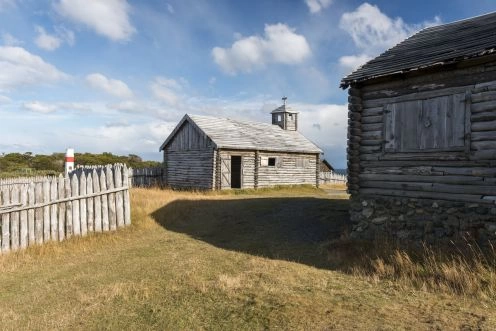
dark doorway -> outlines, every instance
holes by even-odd
[[[241,188],[241,163],[242,157],[240,156],[231,156],[231,188]]]

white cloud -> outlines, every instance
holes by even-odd
[[[389,48],[397,44],[421,29],[430,26],[440,24],[440,17],[435,17],[432,21],[428,21],[418,24],[407,24],[400,18],[391,18],[381,12],[377,6],[366,3],[362,3],[355,11],[344,13],[341,18],[340,23],[340,28],[346,31],[352,38],[356,47],[360,50],[360,54],[344,56],[339,61],[342,66],[348,69],[355,69],[369,59],[370,59]]]
[[[23,108],[30,111],[40,113],[46,114],[48,113],[52,113],[58,110],[58,108],[55,104],[45,103],[37,101],[32,101],[34,102],[27,102],[23,104]]]
[[[170,14],[174,14],[175,12],[174,7],[169,3],[167,3],[167,9]]]
[[[355,55],[343,56],[339,58],[339,63],[341,67],[350,70],[350,71],[355,69],[359,67],[367,62],[372,59],[372,57],[368,55],[364,54],[359,54],[361,55]]]
[[[40,48],[48,51],[52,51],[57,49],[62,45],[63,41],[72,46],[74,44],[75,40],[74,32],[63,27],[55,27],[56,35],[48,34],[43,27],[39,26],[35,26],[35,30],[38,34],[35,40],[36,45]]]
[[[7,104],[12,102],[12,101],[9,97],[2,95],[0,95],[0,104]]]
[[[309,8],[310,12],[313,14],[320,12],[321,10],[326,8],[330,6],[331,5],[333,0],[305,0],[305,2]]]
[[[171,106],[175,106],[179,103],[180,97],[178,93],[182,88],[181,84],[179,84],[176,80],[163,77],[156,77],[154,81],[150,84],[150,88],[154,96],[158,99],[165,102]]]
[[[240,71],[245,72],[250,72],[254,69],[260,68],[270,63],[280,63],[289,65],[301,63],[312,54],[310,48],[305,37],[296,33],[295,30],[284,24],[279,23],[274,25],[266,25],[264,30],[265,34],[263,37],[259,36],[251,36],[238,40],[229,48],[225,48],[217,47],[213,48],[212,53],[214,60],[221,68],[225,72],[229,74],[235,74]]]
[[[7,90],[18,87],[37,84],[48,83],[52,83],[65,79],[69,76],[60,71],[54,66],[46,62],[40,57],[31,53],[20,47],[4,46],[0,46],[0,90]]]
[[[92,29],[97,33],[106,37],[114,41],[128,41],[136,31],[135,27],[130,23],[129,15],[131,8],[126,0],[94,0],[90,1],[84,0],[59,0],[55,5],[56,11],[61,15],[75,22],[84,24]]]
[[[46,32],[44,28],[36,25],[35,29],[38,34],[35,40],[36,45],[41,48],[48,51],[52,51],[60,47],[62,40],[56,36],[48,34]]]
[[[15,37],[9,33],[4,32],[3,34],[2,32],[1,38],[4,45],[9,46],[17,46],[23,44],[23,42]]]
[[[93,73],[86,76],[86,80],[91,87],[101,90],[111,95],[124,99],[133,97],[133,93],[127,85],[122,81],[114,79],[107,78],[107,77],[99,73]]]

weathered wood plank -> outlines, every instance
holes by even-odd
[[[123,192],[117,192],[115,196],[116,196],[116,223],[119,228],[124,226],[124,207],[123,203],[124,199],[123,196]],[[122,180],[122,176],[121,167],[117,166],[118,167],[114,167],[113,171],[115,187],[119,188],[123,186]]]
[[[28,246],[28,210],[24,210],[20,212],[20,231],[19,246],[22,250]],[[20,202],[23,206],[27,206],[28,204],[28,190],[29,186],[27,185],[22,185],[21,187],[20,198]]]
[[[95,232],[102,232],[102,197],[98,196],[94,198],[94,224]],[[93,176],[93,192],[97,193],[100,192],[100,179],[96,170],[97,169],[93,169],[92,178]]]
[[[58,240],[61,241],[65,240],[66,215],[66,204],[64,203],[59,203],[58,206],[58,220],[57,224]],[[58,178],[58,192],[57,194],[59,199],[62,199],[66,197],[64,187],[65,189],[65,183],[64,178],[61,174]]]
[[[6,213],[1,215],[2,219],[2,229],[1,227],[2,235],[1,243],[2,245],[2,253],[6,253],[10,251],[10,213]],[[10,190],[8,186],[4,186],[2,189],[2,201],[4,205],[8,205],[11,204],[10,194]]]
[[[115,231],[117,227],[117,219],[116,210],[115,197],[115,193],[110,193],[108,196],[109,219],[109,221],[110,230]],[[111,168],[110,167],[106,167],[105,172],[106,170],[107,189],[111,189],[115,188],[114,181],[113,173]]]
[[[83,198],[79,200],[80,206],[80,220],[81,236],[86,236],[87,234],[87,209],[86,200],[87,199]],[[83,171],[79,177],[79,192],[82,197],[86,195],[87,184],[86,179],[86,175]]]
[[[94,232],[94,198],[91,197],[86,200],[87,206],[87,224],[88,232]],[[93,173],[89,172],[86,179],[86,193],[88,194],[92,194],[93,192]]]
[[[19,249],[20,238],[19,237],[20,232],[19,225],[19,220],[20,216],[19,212],[14,212],[10,214],[10,227],[11,251],[15,251]],[[20,201],[19,193],[20,194],[18,185],[14,185],[11,191],[11,195],[10,199],[12,204],[18,204]]]
[[[44,208],[43,206],[43,241],[46,242],[50,241],[50,234],[51,236],[50,227],[50,208],[49,206],[45,206]],[[50,184],[47,178],[43,182],[43,202],[45,202],[46,203],[50,201]]]
[[[43,242],[43,216],[44,218],[43,208],[36,208],[35,211],[35,240],[36,244],[42,244]],[[36,203],[42,203],[46,201],[44,201],[43,192],[43,183],[37,183],[35,187],[35,197]]]
[[[105,231],[109,231],[110,228],[109,223],[109,214],[108,199],[108,195],[102,195],[101,197],[102,209],[101,207],[102,213],[102,230]],[[102,169],[100,175],[100,187],[101,191],[106,191],[107,189],[107,185],[106,174],[104,169]]]
[[[35,229],[35,209],[31,208],[32,209],[28,209],[28,245],[31,246],[36,244]],[[34,182],[31,182],[28,187],[28,202],[29,206],[31,206],[35,205],[36,201],[36,197],[35,190],[36,190]]]

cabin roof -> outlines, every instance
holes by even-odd
[[[282,105],[271,112],[271,114],[278,113],[282,113],[286,112],[288,113],[297,114],[298,112],[289,107],[285,105]]]
[[[223,118],[186,114],[159,149],[163,150],[179,130],[185,121],[189,122],[211,139],[216,148],[244,150],[256,150],[286,152],[316,153],[320,153],[323,151],[300,133],[296,131],[290,131],[284,130],[277,125],[263,123],[250,121],[244,121],[227,118]]]
[[[423,29],[365,64],[341,80],[340,87],[345,88],[354,83],[366,81],[370,79],[404,73],[434,67],[438,67],[492,54],[496,51],[496,12],[451,23]]]

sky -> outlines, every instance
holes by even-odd
[[[288,105],[299,112],[299,131],[321,148],[325,157],[336,168],[346,168],[347,91],[339,89],[340,78],[422,28],[475,16],[496,10],[496,0],[453,0],[448,3],[439,0],[393,1],[317,0],[252,0],[248,1],[212,0],[0,0],[0,153],[21,152],[49,154],[73,147],[78,152],[110,152],[121,155],[137,154],[148,160],[160,160],[159,147],[185,113],[270,122],[270,111],[282,104],[281,97],[288,96]]]

